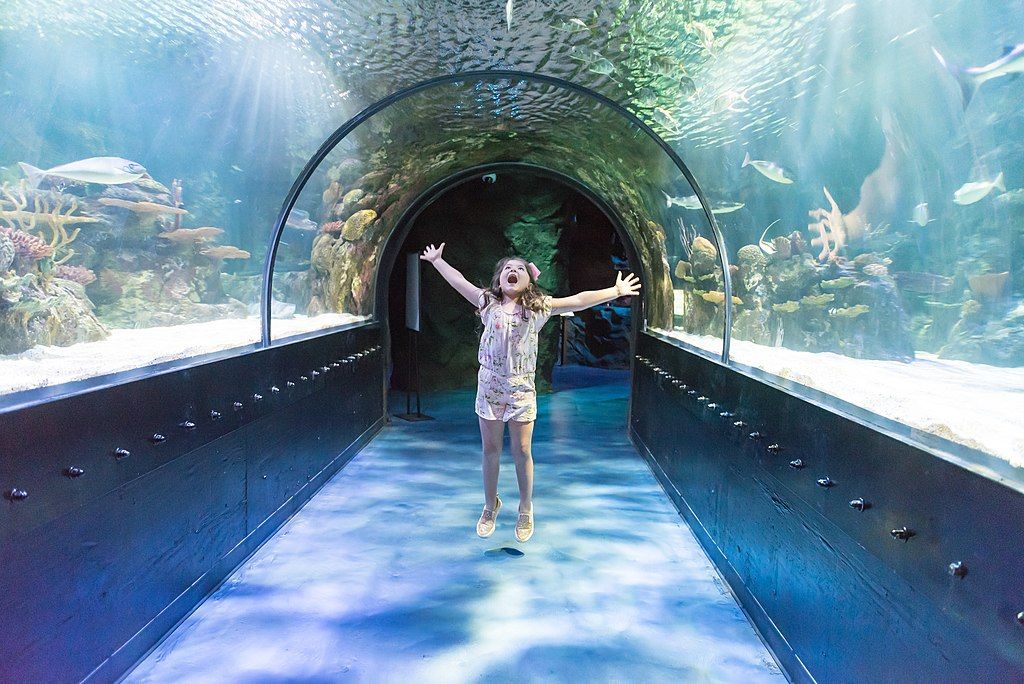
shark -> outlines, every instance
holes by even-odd
[[[932,50],[939,62],[957,81],[961,90],[962,100],[964,107],[968,106],[973,96],[983,83],[999,77],[1024,73],[1024,42],[1015,46],[1007,46],[1001,57],[983,66],[961,67],[948,61],[944,57],[934,46]]]

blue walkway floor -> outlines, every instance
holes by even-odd
[[[627,377],[623,372],[563,374],[562,390],[542,398],[534,440],[536,533],[525,545],[515,541],[513,530],[518,494],[511,456],[505,451],[498,488],[505,504],[491,539],[478,539],[473,528],[482,504],[478,427],[469,390],[425,396],[423,410],[437,420],[417,423],[395,420],[129,675],[130,682],[460,682],[464,681],[781,682],[786,680],[646,465],[626,439]],[[501,547],[519,548],[526,555],[512,556]]]

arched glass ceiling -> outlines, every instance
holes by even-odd
[[[645,274],[647,320],[654,326],[673,328],[674,295],[671,264],[683,259],[684,234],[708,247],[709,261],[701,263],[704,286],[724,304],[727,284],[720,262],[720,243],[680,160],[642,124],[609,100],[557,79],[520,73],[479,72],[437,79],[370,110],[352,131],[341,130],[319,155],[327,157],[303,175],[315,179],[298,194],[293,211],[283,223],[282,240],[298,233],[296,216],[319,216],[325,219],[312,243],[309,263],[285,258],[274,263],[275,303],[284,318],[297,312],[320,317],[326,327],[334,324],[338,313],[372,314],[373,284],[381,250],[407,207],[432,185],[468,167],[501,162],[521,162],[539,166],[580,181],[610,204],[622,221],[642,261],[634,266]],[[689,198],[684,219],[666,197]],[[727,307],[721,305],[718,318],[719,354]],[[458,227],[454,225],[450,249],[456,251]],[[296,271],[308,279],[293,287]]]

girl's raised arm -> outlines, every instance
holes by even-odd
[[[469,282],[459,271],[443,260],[441,256],[445,244],[443,241],[439,246],[429,245],[420,256],[420,259],[430,262],[451,286],[475,306],[480,307],[483,290]]]
[[[627,277],[623,278],[622,272],[617,272],[616,281],[614,286],[600,290],[584,291],[568,297],[550,299],[552,315],[556,315],[565,312],[582,310],[623,296],[630,296],[638,294],[641,286],[638,277],[631,273]]]

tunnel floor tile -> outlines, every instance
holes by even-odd
[[[536,533],[523,545],[513,537],[518,488],[507,444],[498,485],[504,504],[493,537],[478,539],[473,528],[482,504],[478,429],[470,390],[426,395],[422,409],[436,420],[410,423],[396,419],[147,657],[125,680],[131,682],[456,682],[465,681],[780,682],[786,679],[625,433],[628,389],[623,373],[590,373],[589,381],[541,398],[534,440]]]

